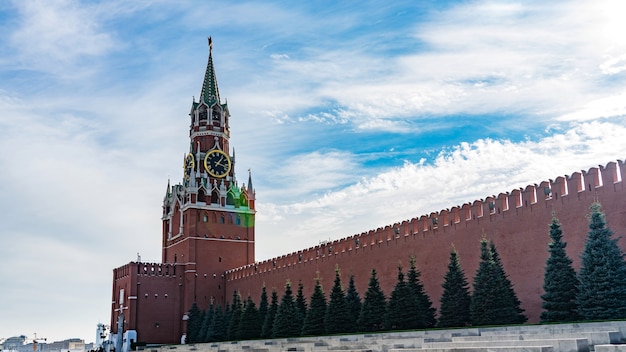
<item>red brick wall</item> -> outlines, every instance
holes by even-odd
[[[588,229],[587,214],[593,201],[600,201],[607,216],[608,225],[618,236],[626,231],[626,195],[622,180],[625,176],[626,166],[621,162],[564,177],[492,197],[405,221],[323,245],[288,254],[274,259],[227,271],[226,292],[229,297],[235,289],[258,302],[263,284],[270,293],[273,287],[282,296],[286,280],[290,280],[294,288],[302,280],[307,298],[312,294],[314,279],[319,273],[327,296],[332,286],[335,266],[340,268],[345,288],[349,274],[354,274],[357,288],[362,297],[366,290],[371,269],[376,268],[382,289],[388,296],[395,285],[398,262],[407,268],[410,255],[414,255],[427,292],[437,308],[442,291],[441,285],[446,271],[452,244],[457,249],[465,273],[471,284],[479,262],[479,242],[483,234],[495,243],[505,268],[530,322],[538,322],[541,309],[541,298],[545,263],[548,256],[549,226],[553,210],[561,221],[568,254],[578,269]],[[547,200],[543,189],[548,187],[552,190]],[[619,240],[620,246],[626,251],[626,240]]]

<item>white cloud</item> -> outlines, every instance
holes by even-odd
[[[103,55],[116,46],[115,41],[110,33],[101,30],[99,20],[99,9],[97,5],[85,5],[71,0],[59,0],[43,1],[14,1],[21,17],[17,22],[18,26],[11,35],[11,43],[18,53],[17,57],[20,63],[28,68],[54,72],[63,71],[68,74],[70,72],[62,66],[74,66],[78,60],[84,57],[90,57]]]
[[[365,178],[350,186],[318,196],[302,197],[304,201],[278,204],[262,202],[264,195],[258,193],[257,238],[257,259],[262,260],[315,245],[321,240],[342,238],[368,230],[455,206],[546,180],[551,179],[612,161],[624,159],[626,129],[623,124],[592,122],[575,125],[563,132],[540,140],[515,143],[509,141],[483,140],[462,144],[448,151],[443,152],[432,162],[406,163],[401,167],[382,172],[376,176]],[[311,188],[310,192],[316,192],[317,188]]]
[[[565,121],[586,121],[601,118],[621,117],[626,115],[626,90],[615,94],[587,102],[587,103],[577,107],[576,111],[564,115],[559,117],[558,120]]]
[[[367,45],[336,46],[330,49],[310,48],[297,58],[276,61],[267,74],[276,79],[264,82],[270,90],[280,91],[284,102],[305,96],[309,99],[282,108],[281,115],[287,118],[298,118],[294,111],[322,105],[329,100],[334,104],[326,108],[326,117],[320,113],[308,116],[329,123],[352,123],[358,130],[382,129],[397,133],[398,123],[380,121],[400,118],[419,119],[423,116],[444,116],[461,113],[485,114],[496,112],[532,114],[542,118],[552,115],[575,114],[580,106],[612,91],[617,94],[618,84],[609,85],[602,82],[607,74],[614,76],[622,71],[626,48],[624,36],[619,35],[623,21],[618,21],[616,13],[626,15],[623,5],[616,2],[599,3],[584,1],[562,2],[548,4],[520,3],[511,4],[483,1],[456,6],[418,25],[415,31],[415,40],[424,43],[417,52],[407,52],[391,58],[376,57],[375,40]],[[263,110],[272,111],[261,103],[258,107]],[[587,116],[594,119],[602,116]]]

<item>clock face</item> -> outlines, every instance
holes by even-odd
[[[184,165],[183,164],[185,178],[188,179],[190,176],[191,172],[195,167],[195,159],[193,154],[189,153],[185,158]]]
[[[206,155],[204,161],[205,168],[210,175],[214,177],[220,178],[224,177],[229,173],[231,166],[231,161],[227,154],[220,150],[214,149],[216,150],[209,151]]]

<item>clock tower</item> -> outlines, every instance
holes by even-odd
[[[210,303],[223,305],[232,293],[225,292],[224,271],[254,262],[254,252],[255,196],[250,173],[246,184],[239,185],[235,173],[236,154],[229,147],[230,131],[229,123],[230,115],[227,103],[221,103],[212,56],[212,41],[209,37],[209,55],[199,100],[193,99],[189,117],[189,149],[184,153],[182,182],[174,185],[168,184],[163,203],[162,228],[162,263],[185,267],[182,274],[184,290],[183,307],[188,309],[195,301],[201,309],[206,309]]]

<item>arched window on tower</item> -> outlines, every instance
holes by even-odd
[[[206,107],[204,105],[200,107],[199,114],[199,118],[201,121],[204,120],[206,121],[208,116]]]
[[[214,126],[219,126],[221,121],[221,116],[220,109],[216,106],[212,111],[212,122]]]
[[[234,196],[232,192],[228,192],[227,195],[226,204],[229,205],[235,206],[236,204]]]
[[[197,201],[200,202],[206,202],[206,198],[204,190],[200,189],[198,192],[198,197]]]
[[[219,204],[219,196],[217,190],[214,190],[211,194],[211,203],[214,204]]]
[[[240,206],[247,207],[248,207],[248,202],[247,198],[243,192],[240,196],[239,201]]]

